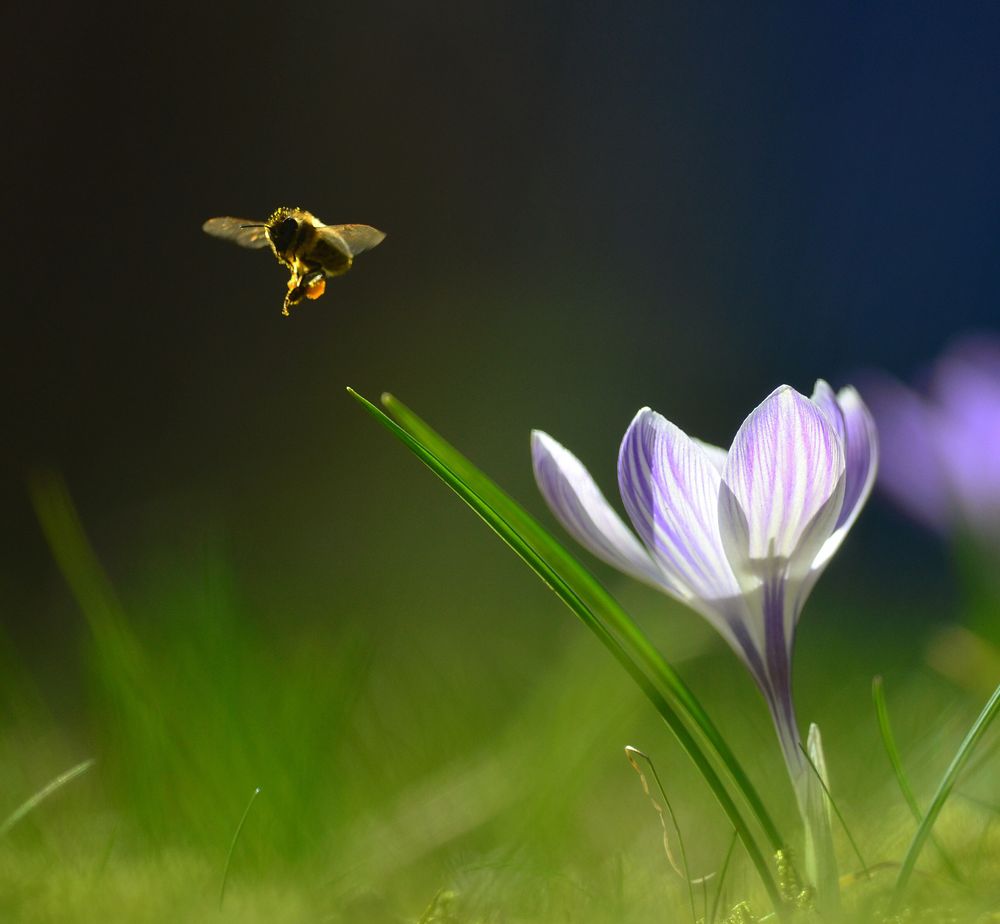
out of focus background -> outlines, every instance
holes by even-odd
[[[1000,95],[997,91],[1000,12],[993,4],[824,7],[820,5],[497,3],[39,5],[4,11],[4,330],[0,588],[6,674],[10,805],[75,759],[94,755],[110,770],[87,793],[117,819],[107,830],[186,842],[172,790],[199,802],[205,842],[225,846],[253,784],[285,795],[272,820],[274,853],[321,856],[322,831],[292,832],[321,802],[334,818],[393,824],[382,800],[427,776],[473,764],[489,776],[497,747],[547,767],[548,792],[463,782],[473,817],[427,837],[439,865],[413,892],[413,919],[455,870],[524,835],[460,840],[513,803],[549,804],[573,782],[587,814],[609,799],[635,813],[636,828],[607,835],[622,847],[638,836],[659,872],[658,825],[618,749],[626,743],[673,747],[555,599],[467,511],[368,419],[343,390],[393,391],[532,509],[544,513],[530,477],[528,430],[540,426],[577,451],[612,497],[618,441],[636,409],[648,404],[698,436],[726,444],[746,413],[780,382],[808,390],[818,375],[840,385],[873,368],[911,379],[959,332],[995,328],[1000,297]],[[945,546],[876,498],[815,594],[800,629],[798,666],[805,718],[868,724],[867,685],[874,670],[921,669],[925,637],[957,601]],[[182,757],[166,777],[128,765],[134,737],[117,752],[92,630],[59,573],[30,503],[26,480],[36,471],[60,472],[144,656],[180,725],[199,726],[222,750],[209,773]],[[280,315],[286,275],[273,259],[206,237],[200,223],[216,214],[262,219],[277,205],[304,206],[328,222],[369,222],[389,236],[319,300]],[[758,738],[770,734],[765,711],[734,660],[694,616],[594,565],[684,672],[716,680],[696,687],[707,699],[740,693]],[[603,790],[580,781],[577,753],[610,760]],[[582,697],[572,730],[542,717],[574,689]],[[808,682],[836,650],[838,686]],[[436,777],[445,801],[427,817],[446,819],[457,789]],[[407,855],[398,829],[381,840]],[[628,738],[646,720],[643,742]]]

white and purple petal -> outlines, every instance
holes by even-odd
[[[719,530],[718,500],[721,475],[704,448],[659,414],[644,407],[634,418],[623,439],[619,455],[619,484],[624,505],[637,531],[664,572],[692,597],[711,606],[713,601],[732,600],[741,594],[724,551]]]
[[[720,506],[723,539],[735,569],[757,571],[771,561],[796,561],[815,545],[813,556],[834,529],[843,501],[845,462],[841,439],[824,411],[789,386],[779,387],[747,417],[737,434],[728,455],[723,480],[728,490],[721,491]]]
[[[846,437],[846,425],[843,412],[836,393],[832,387],[823,379],[817,379],[811,399],[826,415],[828,420],[843,443]]]
[[[721,532],[727,555],[743,589],[751,617],[749,625],[765,661],[768,682],[777,701],[771,705],[777,719],[787,723],[789,717],[778,715],[790,689],[790,656],[798,617],[811,584],[811,564],[834,530],[842,505],[844,488],[844,453],[838,432],[818,405],[787,386],[775,390],[743,423],[730,450],[720,492],[719,511]]]
[[[610,505],[590,474],[577,457],[546,433],[536,430],[531,433],[532,462],[538,487],[553,513],[567,531],[582,545],[603,561],[640,580],[662,588],[664,577],[643,546]]]
[[[845,465],[845,479],[844,498],[834,531],[830,537],[823,545],[813,563],[813,569],[820,573],[839,547],[869,497],[875,480],[878,464],[878,436],[874,421],[867,407],[856,390],[851,386],[841,389],[835,396],[836,405],[844,425],[843,438]]]
[[[852,525],[870,495],[877,473],[879,453],[877,429],[872,415],[855,388],[849,386],[840,390],[837,395],[838,402],[843,412],[846,427],[845,442],[845,493],[843,507],[837,526],[846,530]]]

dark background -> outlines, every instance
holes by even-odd
[[[3,13],[4,349],[3,622],[29,639],[62,631],[49,599],[54,571],[23,488],[26,472],[41,465],[60,469],[113,576],[127,575],[136,548],[183,545],[206,533],[221,534],[256,606],[316,619],[397,606],[402,585],[446,611],[463,612],[462,581],[490,580],[521,595],[532,579],[359,411],[342,389],[396,392],[537,511],[527,455],[528,428],[543,427],[575,449],[610,492],[618,440],[635,409],[648,403],[695,434],[726,443],[748,410],[781,381],[806,391],[819,374],[841,384],[866,367],[911,375],[959,331],[995,326],[1000,286],[998,8],[995,4],[805,5],[532,3],[20,5]],[[285,274],[266,253],[248,253],[202,235],[201,221],[216,214],[263,218],[279,204],[304,206],[329,222],[370,222],[389,235],[321,300],[280,316]],[[940,554],[898,516],[870,510],[843,568],[909,572]]]

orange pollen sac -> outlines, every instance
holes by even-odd
[[[324,294],[326,285],[326,278],[320,278],[308,286],[305,293],[306,297],[311,300],[315,300]]]

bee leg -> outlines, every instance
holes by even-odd
[[[287,292],[283,303],[282,314],[288,317],[290,306],[297,304],[304,296],[302,280],[297,270],[293,270],[287,284]]]
[[[297,304],[304,298],[315,299],[321,296],[325,290],[326,274],[323,269],[313,269],[301,276],[296,270],[290,278],[287,285],[288,289],[284,302],[282,313],[288,315],[290,306]]]

